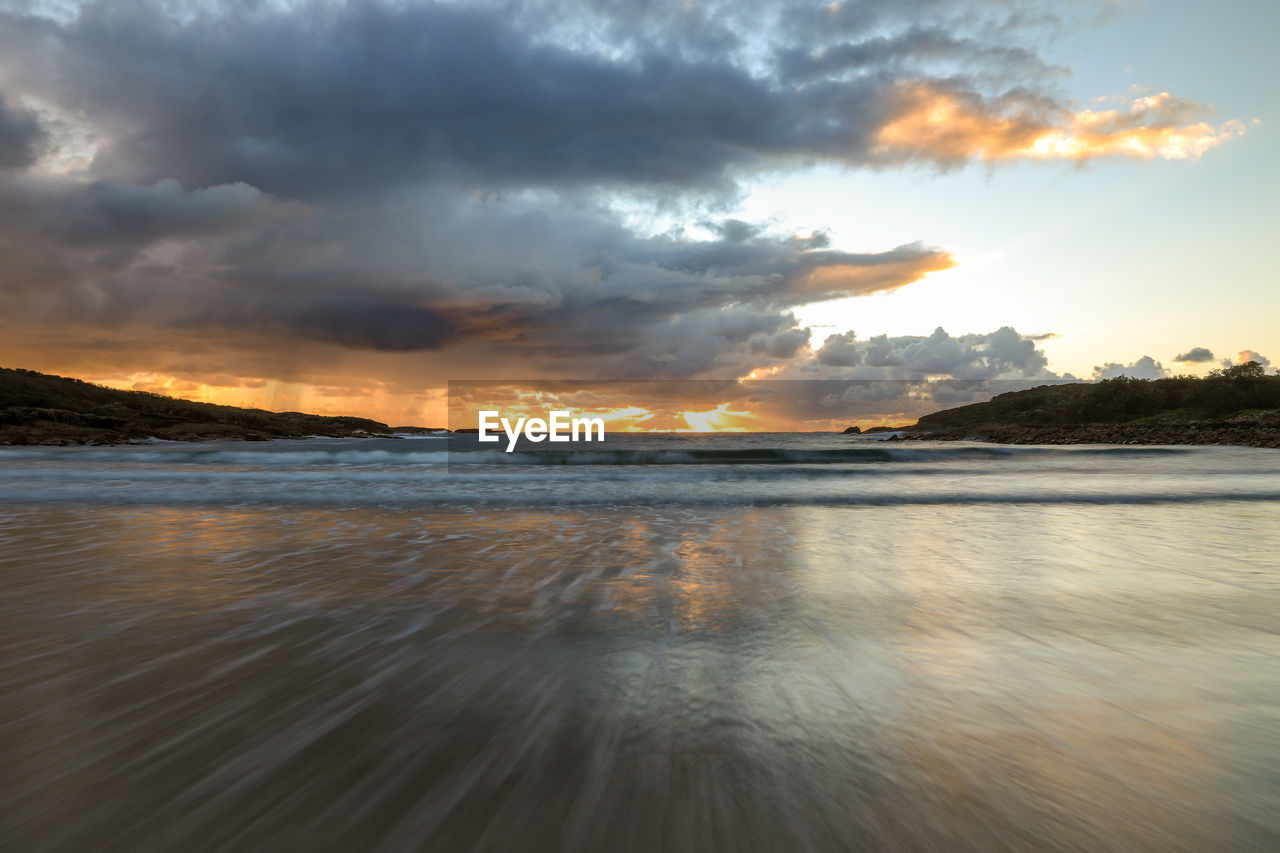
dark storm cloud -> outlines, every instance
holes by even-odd
[[[313,339],[352,346],[392,352],[430,350],[439,348],[454,339],[456,331],[446,318],[427,307],[390,301],[378,302],[367,294],[352,297],[324,298],[288,304],[275,313],[291,331]],[[290,312],[289,305],[296,305]]]
[[[31,165],[38,157],[40,145],[44,140],[45,134],[37,118],[33,113],[10,104],[4,95],[0,92],[0,170],[6,169],[23,168]]]
[[[101,324],[166,327],[206,333],[243,329],[384,352],[413,352],[471,341],[485,344],[490,359],[518,358],[524,367],[569,367],[580,362],[604,373],[684,376],[715,369],[750,370],[750,363],[789,358],[808,342],[809,331],[796,328],[790,308],[818,300],[893,289],[954,263],[947,253],[914,244],[881,253],[849,253],[827,248],[823,236],[775,236],[743,223],[716,224],[702,240],[681,234],[638,236],[605,210],[591,206],[550,216],[538,202],[459,197],[402,207],[315,208],[281,201],[241,184],[188,192],[172,180],[149,186],[28,181],[0,185],[0,229],[8,236],[9,310],[29,317]]]
[[[550,365],[572,371],[575,365],[603,375],[687,376],[713,370],[750,370],[750,363],[791,357],[808,342],[809,331],[796,328],[790,309],[816,300],[892,289],[954,263],[947,253],[914,244],[871,255],[812,248],[823,241],[764,234],[696,239],[686,236],[639,237],[600,211],[549,217],[506,204],[459,203],[448,222],[438,222],[422,248],[430,256],[447,253],[452,262],[439,264],[429,277],[413,271],[410,257],[393,285],[388,271],[384,292],[432,306],[460,338],[480,341],[525,365]],[[298,292],[334,278],[331,265],[272,283],[272,292]],[[382,229],[374,227],[348,249],[358,259],[377,253]],[[388,268],[398,260],[389,247],[383,256]],[[492,252],[494,235],[501,235],[503,252]],[[265,255],[265,270],[274,267],[273,256]]]
[[[954,263],[946,253],[913,244],[878,254],[856,254],[812,248],[816,241],[759,234],[744,240],[740,234],[705,240],[668,236],[641,238],[619,227],[604,230],[597,222],[591,255],[547,258],[557,244],[577,248],[573,241],[558,241],[554,234],[563,227],[573,236],[581,234],[570,219],[550,228],[546,222],[531,226],[544,238],[525,253],[504,257],[505,274],[491,266],[487,273],[501,287],[467,289],[473,298],[484,292],[484,305],[472,308],[461,290],[451,302],[459,305],[459,323],[488,323],[485,337],[499,340],[506,330],[520,330],[520,338],[506,340],[509,349],[527,349],[530,357],[588,364],[611,375],[691,375],[714,370],[750,370],[750,363],[787,358],[808,342],[809,331],[796,328],[790,309],[809,302],[892,289]],[[519,224],[511,223],[501,230],[508,235],[520,234]]]
[[[67,23],[9,14],[1,27],[3,48],[22,65],[9,70],[25,87],[62,100],[106,133],[93,168],[103,178],[152,182],[169,177],[195,187],[244,182],[268,192],[300,197],[425,181],[458,181],[489,186],[595,186],[724,187],[732,171],[816,157],[854,164],[875,160],[875,133],[901,109],[901,81],[931,81],[982,105],[981,81],[998,83],[989,95],[1039,82],[1050,70],[1028,49],[917,26],[889,36],[878,34],[814,46],[814,39],[835,33],[821,16],[789,40],[769,44],[753,64],[731,49],[747,36],[725,25],[751,26],[723,8],[692,21],[674,5],[654,4],[629,13],[623,4],[598,4],[574,11],[536,4],[518,10],[481,4],[302,3],[285,10],[265,5],[192,6],[183,17],[146,3],[113,1],[87,4]],[[605,25],[633,24],[631,38],[600,50],[584,32],[573,48],[535,35],[556,26],[557,14]],[[765,21],[800,19],[810,4],[747,4]],[[884,15],[871,4],[848,4],[839,16]],[[682,22],[693,35],[664,36]],[[966,20],[955,11],[938,21]]]
[[[535,371],[625,376],[731,376],[808,357],[811,338],[791,312],[814,302],[893,290],[955,264],[948,253],[915,242],[879,252],[848,252],[821,231],[803,237],[716,215],[744,182],[764,172],[822,161],[858,166],[916,161],[946,166],[969,159],[978,142],[996,133],[1011,152],[1058,112],[1050,82],[1058,72],[1029,49],[1057,20],[1007,2],[706,3],[550,2],[448,4],[306,0],[292,4],[101,0],[47,13],[36,3],[0,12],[0,294],[0,334],[31,341],[95,341],[105,360],[161,339],[166,363],[179,364],[175,334],[261,351],[261,362],[289,362],[313,345],[371,354],[429,352],[440,371]],[[816,364],[914,371],[947,364],[982,373],[1037,369],[1022,340],[858,341],[824,346]],[[926,121],[938,102],[960,111],[973,134],[953,144]],[[1142,113],[1171,121],[1190,107],[1166,97]],[[648,224],[673,210],[685,224],[662,233]],[[888,148],[881,131],[898,127]]]
[[[196,15],[183,25],[142,4],[87,5],[76,20],[62,27],[40,20],[8,21],[5,47],[22,55],[39,43],[48,86],[68,87],[77,108],[116,132],[94,165],[99,175],[152,181],[171,176],[195,187],[243,181],[271,192],[305,196],[322,191],[431,180],[475,180],[487,186],[602,182],[628,184],[714,182],[727,166],[771,153],[805,149],[800,122],[807,104],[790,102],[739,68],[650,53],[625,64],[535,43],[506,24],[500,11],[436,5],[306,4],[291,11]],[[858,142],[858,129],[846,127],[826,143]],[[867,99],[869,92],[842,95],[844,107]]]
[[[150,185],[98,181],[85,183],[62,180],[25,180],[0,183],[0,226],[11,232],[25,230],[33,237],[79,247],[92,244],[145,244],[160,238],[217,233],[260,223],[287,212],[290,207],[241,182],[188,191],[175,179],[165,179]]]
[[[640,234],[624,223],[598,188],[632,188],[676,204],[687,191],[730,188],[738,171],[814,155],[857,163],[893,89],[877,78],[851,85],[813,75],[793,84],[743,59],[748,18],[764,10],[783,16],[790,8],[727,6],[705,15],[675,4],[639,11],[630,4],[483,6],[303,3],[288,9],[259,5],[190,6],[116,2],[84,4],[72,16],[0,15],[5,77],[59,114],[58,151],[88,158],[85,177],[31,174],[0,185],[10,318],[218,334],[234,329],[382,352],[410,352],[468,345],[472,364],[512,358],[550,369],[591,358],[596,371],[681,376],[791,359],[810,342],[790,309],[822,300],[895,289],[954,263],[946,253],[912,244],[885,252],[855,253],[833,248],[827,235],[781,236],[739,220],[703,222],[701,233]]]
[[[1213,353],[1208,348],[1202,347],[1194,347],[1186,352],[1176,356],[1173,361],[1183,363],[1205,363],[1213,361],[1215,357]]]

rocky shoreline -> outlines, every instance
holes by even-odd
[[[940,441],[973,440],[1007,444],[1218,445],[1280,448],[1280,376],[1266,373],[1263,364],[1253,361],[1213,371],[1206,377],[1181,376],[1147,381],[1123,376],[1098,382],[1055,383],[999,394],[986,401],[967,404],[921,416],[916,424],[900,430],[899,439]]]
[[[992,443],[1027,445],[1119,444],[1124,445],[1231,445],[1280,449],[1280,425],[1267,423],[1230,423],[1192,422],[1180,424],[1090,424],[1067,426],[1034,426],[981,424],[953,430],[927,431],[912,427],[903,428],[900,436],[902,440],[956,441],[974,440]]]

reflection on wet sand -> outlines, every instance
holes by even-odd
[[[662,850],[1033,849],[1264,850],[1280,847],[1280,687],[1270,673],[1280,646],[1280,589],[1264,555],[1280,553],[1280,531],[1259,524],[1246,549],[1238,540],[1241,508],[1215,519],[1213,509],[1155,505],[1108,508],[1002,506],[547,511],[56,508],[0,510],[0,739],[7,772],[0,784],[0,834],[13,849],[219,849]]]

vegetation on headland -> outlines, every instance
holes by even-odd
[[[846,432],[895,432],[905,438],[939,440],[973,439],[1018,444],[1128,443],[1133,444],[1232,444],[1280,448],[1280,376],[1267,374],[1257,361],[1214,371],[1206,378],[1186,377],[1146,380],[1121,377],[1094,383],[1054,384],[998,395],[989,401],[940,411],[920,418],[913,427],[884,426]],[[114,444],[153,438],[188,441],[367,436],[445,431],[433,428],[393,427],[370,419],[273,412],[182,400],[145,392],[116,390],[78,380],[25,370],[0,368],[0,445]]]
[[[356,417],[330,417],[292,412],[280,413],[182,400],[139,391],[121,391],[77,380],[25,370],[0,368],[0,445],[112,444],[151,438],[192,441],[215,440],[262,440],[316,436],[341,437],[390,434],[393,430],[384,423]]]
[[[1267,374],[1257,361],[1213,371],[1205,378],[1184,376],[1152,380],[1121,377],[1098,382],[1049,385],[998,395],[989,401],[949,409],[921,417],[915,425],[904,429],[905,438],[937,440],[978,439],[1001,443],[1034,444],[1117,443],[1140,444],[1234,444],[1280,448],[1280,376]]]

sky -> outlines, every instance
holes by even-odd
[[[442,424],[450,380],[658,380],[689,391],[690,423],[717,424],[706,412],[735,411],[721,380],[1018,382],[1203,373],[1231,362],[1280,360],[1280,303],[1270,249],[1280,191],[1274,151],[1277,4],[1002,0],[853,0],[842,2],[328,2],[19,2],[0,0],[0,364],[220,403],[371,417],[393,424]]]

